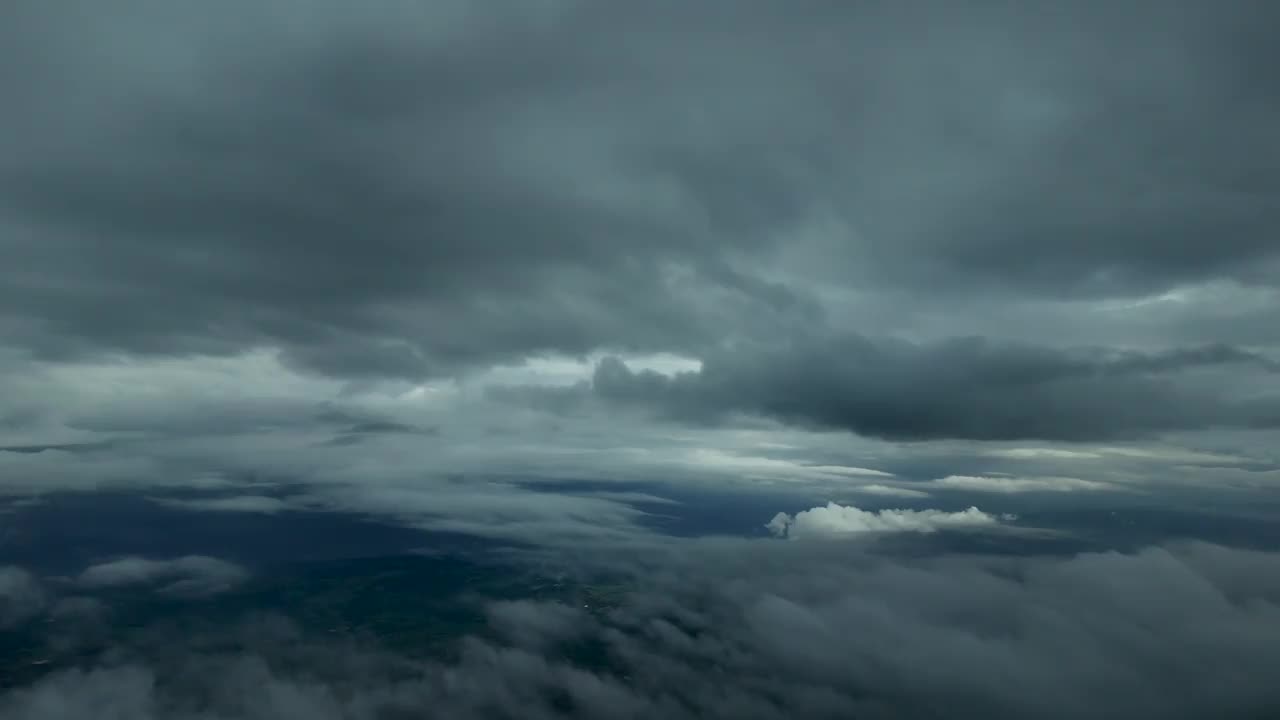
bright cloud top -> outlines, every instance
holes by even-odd
[[[828,501],[826,506],[819,506],[791,515],[780,511],[766,526],[776,536],[794,539],[809,537],[827,537],[866,533],[905,532],[930,533],[943,529],[965,529],[997,526],[1002,519],[973,507],[957,512],[948,512],[932,509],[921,510],[891,509],[869,511]]]
[[[1117,489],[1115,486],[1101,482],[1071,477],[1048,476],[1042,477],[1024,477],[992,475],[988,476],[950,475],[934,481],[935,485],[949,489],[1001,493],[1106,491]]]

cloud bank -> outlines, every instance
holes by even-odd
[[[297,484],[351,499],[372,475],[402,492],[414,472],[442,496],[451,478],[515,473],[597,478],[646,475],[677,480],[837,483],[822,467],[869,468],[908,480],[1009,471],[1021,477],[1070,476],[1053,457],[1024,458],[1021,467],[970,467],[982,445],[1017,441],[1176,444],[1190,455],[1226,445],[1260,467],[1278,466],[1266,434],[1280,425],[1277,262],[1276,88],[1255,70],[1274,64],[1270,4],[1166,2],[1157,13],[1085,2],[1047,14],[1014,5],[976,9],[925,1],[912,9],[773,0],[682,2],[502,2],[480,9],[404,2],[356,8],[331,0],[126,2],[103,18],[86,3],[8,2],[0,33],[1,80],[0,209],[0,494],[237,483],[239,497],[275,497],[261,485]],[[510,514],[484,512],[492,485],[447,507],[470,515],[444,522],[468,530],[508,523]],[[1186,478],[1163,462],[1133,472],[1126,457],[1110,456],[1098,475]],[[970,442],[946,467],[902,443]],[[272,512],[273,501],[220,499],[223,508]],[[527,535],[551,536],[550,512],[538,512]],[[570,524],[588,515],[567,500]],[[763,453],[760,441],[795,447]]]
[[[923,718],[939,716],[985,718],[1248,718],[1264,716],[1280,702],[1270,670],[1280,658],[1280,562],[1274,554],[1195,544],[1056,558],[965,558],[887,559],[842,547],[756,541],[754,545],[704,545],[630,566],[635,581],[621,606],[603,613],[543,602],[500,602],[489,607],[490,634],[462,641],[456,661],[409,661],[373,648],[313,639],[276,622],[223,631],[212,647],[194,636],[180,649],[165,648],[162,663],[144,647],[100,666],[57,673],[0,697],[0,712],[16,720],[100,718],[338,718],[361,720],[430,712],[453,718]]]
[[[1098,352],[1002,343],[976,337],[921,344],[845,335],[814,338],[735,350],[703,358],[702,369],[670,376],[650,371],[634,372],[618,358],[607,358],[597,367],[591,388],[605,399],[646,407],[676,418],[707,421],[735,412],[763,414],[786,422],[901,440],[937,439],[1094,441],[1143,437],[1166,432],[1226,427],[1267,428],[1280,424],[1280,397],[1274,390],[1275,371],[1268,360],[1227,348],[1200,348],[1155,354]],[[1262,365],[1263,386],[1237,386],[1232,374]]]

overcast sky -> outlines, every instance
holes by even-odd
[[[914,564],[880,559],[862,539],[967,534],[1016,545],[1070,531],[1035,524],[1056,510],[1137,508],[1220,513],[1221,526],[1276,519],[1280,454],[1280,6],[1267,0],[994,2],[785,0],[220,0],[5,0],[0,22],[0,519],[65,492],[120,491],[173,511],[264,516],[345,511],[411,528],[475,535],[646,577],[637,606],[603,624],[566,608],[500,603],[489,611],[507,646],[471,645],[458,667],[427,669],[412,691],[354,674],[354,698],[399,696],[489,718],[488,701],[535,710],[546,686],[561,687],[585,707],[648,717],[880,717],[958,697],[982,717],[1084,717],[1116,698],[1115,717],[1169,717],[1280,702],[1260,670],[1277,664],[1276,553],[1185,543],[1133,552],[990,563],[956,555]],[[190,596],[224,591],[252,572],[225,557],[108,555],[58,581],[0,565],[0,627],[55,612],[54,595],[137,585]],[[95,717],[101,684],[123,717],[182,716],[145,667],[54,680],[0,705],[21,719]],[[738,520],[758,538],[679,540],[655,532],[654,519],[695,493],[727,499],[706,517],[732,514],[732,498],[795,498]],[[226,710],[225,717],[374,717],[251,663],[209,697],[266,687],[297,706]],[[578,676],[545,647],[569,637],[616,643],[631,684]],[[1215,540],[1192,522],[1164,535]],[[470,679],[462,696],[439,690],[444,677]],[[649,553],[619,569],[619,546]],[[707,663],[744,680],[727,690]]]
[[[1271,2],[1061,3],[1035,10],[1005,3],[699,2],[408,2],[122,0],[106,13],[94,2],[7,2],[0,29],[0,380],[0,491],[19,495],[71,487],[200,486],[274,474],[374,506],[376,479],[409,494],[445,475],[519,472],[686,481],[872,484],[910,498],[952,475],[972,489],[1092,491],[1114,483],[1258,489],[1277,480],[1274,433],[1280,425],[1280,201],[1280,99]],[[453,490],[477,503],[499,502],[500,488],[471,497],[478,485]]]

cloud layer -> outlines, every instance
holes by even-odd
[[[916,10],[773,0],[650,3],[644,13],[624,2],[499,3],[485,8],[405,2],[356,9],[332,0],[202,3],[130,0],[103,18],[87,4],[20,1],[6,7],[0,43],[0,89],[10,111],[0,121],[0,384],[0,464],[5,486],[94,487],[142,477],[147,485],[194,482],[138,446],[159,437],[234,464],[227,437],[259,432],[274,461],[305,439],[355,468],[382,445],[448,445],[447,472],[480,470],[521,432],[534,451],[510,465],[540,468],[554,452],[578,476],[626,466],[691,425],[729,428],[706,445],[713,454],[752,454],[735,442],[743,428],[819,434],[830,429],[888,441],[1219,442],[1218,433],[1265,433],[1279,424],[1276,225],[1278,88],[1257,73],[1275,53],[1262,29],[1276,12],[1266,3],[1164,3],[1158,13],[1085,2],[1050,13],[921,2]],[[788,461],[871,467],[862,457]],[[935,476],[979,474],[984,468],[946,468]],[[1247,453],[1273,463],[1260,442]],[[627,450],[595,463],[600,448]],[[649,411],[622,418],[621,405]]]
[[[20,720],[99,718],[373,718],[428,711],[455,718],[924,718],[928,717],[1021,718],[1121,717],[1136,718],[1260,717],[1280,702],[1271,674],[1280,648],[1280,567],[1276,555],[1197,544],[1059,558],[946,558],[891,560],[825,544],[759,542],[684,547],[669,557],[613,567],[636,575],[621,606],[605,613],[528,600],[493,604],[488,637],[464,640],[457,660],[442,664],[411,661],[370,648],[311,639],[279,624],[251,625],[239,634],[221,629],[218,644],[206,647],[196,635],[160,665],[145,648],[100,667],[62,672],[0,698],[4,717]],[[225,651],[230,636],[242,650]]]
[[[1055,440],[1077,441],[1139,438],[1164,432],[1222,427],[1269,428],[1280,425],[1280,397],[1275,390],[1276,365],[1270,359],[1224,346],[1185,349],[1152,354],[1133,352],[1118,353],[1087,349],[1069,350],[994,342],[975,337],[927,344],[870,340],[859,335],[741,348],[704,358],[701,369],[669,376],[651,371],[634,372],[620,360],[608,357],[596,368],[592,388],[605,399],[651,407],[679,418],[709,420],[734,412],[756,413],[803,425],[840,429],[892,439]],[[1259,378],[1257,384],[1240,382],[1247,377]]]
[[[1219,11],[1191,2],[1167,3],[1155,14],[1091,3],[1048,13],[927,3],[927,27],[915,11],[809,2],[657,3],[643,13],[623,2],[504,3],[482,10],[403,3],[356,10],[332,1],[170,5],[134,0],[90,24],[88,5],[17,2],[7,10],[3,39],[7,106],[0,181],[5,191],[1,320],[8,342],[45,358],[231,353],[276,347],[297,367],[343,377],[426,377],[549,353],[581,354],[600,349],[710,353],[735,340],[784,338],[795,325],[864,330],[935,331],[939,320],[970,327],[988,305],[1141,299],[1223,283],[1245,294],[1274,292],[1277,147],[1270,134],[1280,92],[1255,74],[1275,52],[1259,32],[1275,11],[1264,3],[1238,3]],[[1095,307],[1049,307],[1102,329],[1118,327]],[[1216,327],[1192,311],[1175,320],[1198,323],[1200,342],[1212,342]],[[1248,324],[1250,309],[1213,302],[1209,309]]]

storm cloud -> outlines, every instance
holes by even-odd
[[[960,438],[982,440],[1052,439],[1066,441],[1128,439],[1170,431],[1219,427],[1272,428],[1280,426],[1280,403],[1274,363],[1268,358],[1227,347],[1196,348],[1150,354],[1056,349],[967,338],[924,344],[896,341],[876,342],[858,335],[729,350],[704,360],[701,369],[669,376],[651,371],[633,372],[618,358],[606,358],[596,367],[592,389],[607,399],[650,406],[681,418],[708,420],[733,411],[764,414],[789,422],[841,429],[893,439]]]
[[[994,4],[966,10],[939,2],[887,7],[819,2],[596,3],[393,4],[357,9],[336,2],[200,4],[131,0],[104,13],[85,3],[11,2],[5,11],[1,92],[5,98],[0,295],[6,341],[48,359],[113,354],[225,354],[268,346],[301,368],[341,376],[425,377],[549,353],[583,354],[596,350],[708,353],[735,339],[786,336],[789,327],[873,320],[886,303],[915,311],[995,294],[1004,300],[1142,297],[1210,281],[1274,290],[1280,149],[1273,133],[1280,91],[1263,69],[1277,59],[1263,29],[1276,11],[1267,3],[1166,3],[1154,14],[1135,4],[1079,3],[1042,14]],[[850,305],[831,299],[851,288],[874,295]]]
[[[278,347],[299,366],[339,375],[425,376],[547,352],[583,353],[600,346],[649,350],[696,347],[742,312],[786,314],[798,303],[787,291],[735,272],[729,256],[761,246],[764,227],[745,232],[737,210],[755,207],[752,188],[723,191],[702,203],[681,177],[686,132],[668,138],[663,128],[621,122],[661,81],[641,48],[632,59],[613,57],[599,24],[626,21],[586,7],[506,7],[489,18],[460,7],[408,4],[355,14],[337,3],[315,3],[296,26],[288,4],[235,3],[215,9],[134,2],[99,17],[82,5],[53,10],[28,2],[8,11],[5,64],[25,70],[3,80],[19,111],[5,121],[21,143],[7,147],[3,169],[8,264],[3,281],[10,335],[44,357],[74,357],[89,353],[228,353],[258,346]],[[101,27],[86,40],[79,30],[87,20]],[[89,87],[101,101],[84,108]],[[732,223],[734,232],[705,227]]]

